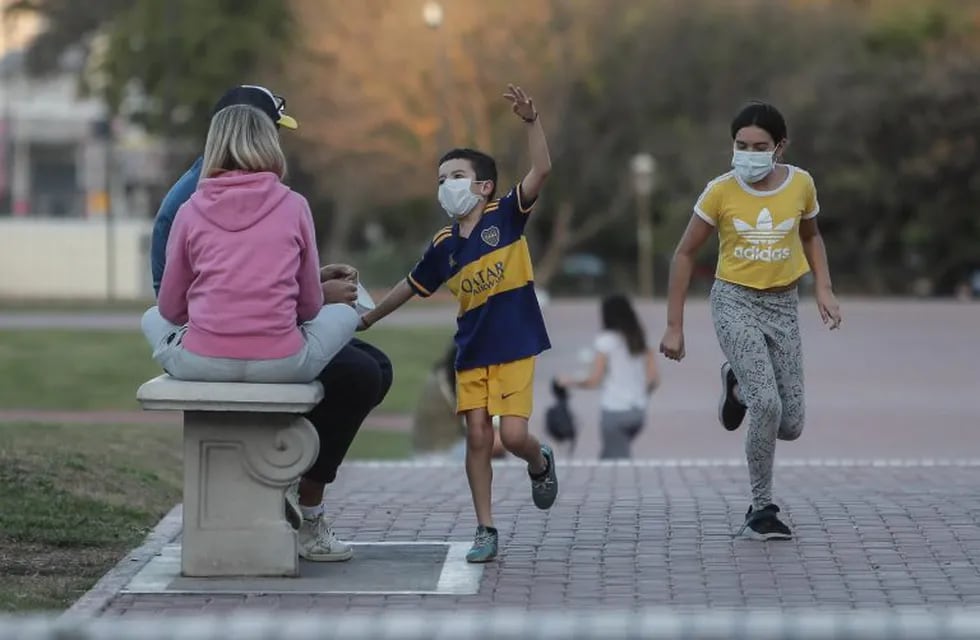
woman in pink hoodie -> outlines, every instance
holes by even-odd
[[[153,350],[153,357],[171,376],[183,380],[281,383],[310,382],[354,335],[359,314],[348,304],[323,304],[313,220],[307,201],[281,182],[287,167],[275,127],[265,114],[248,105],[233,105],[218,112],[212,120],[205,147],[201,177],[196,193],[178,210],[166,248],[167,259],[156,306],[144,313],[141,327]]]

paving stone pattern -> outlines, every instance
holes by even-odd
[[[977,467],[783,467],[777,470],[777,497],[797,537],[794,541],[764,543],[732,538],[747,509],[745,468],[732,466],[570,466],[561,473],[561,497],[550,513],[541,513],[532,505],[523,469],[510,463],[496,469],[495,517],[502,536],[502,557],[485,569],[479,594],[474,596],[268,595],[236,596],[170,595],[120,595],[112,601],[104,615],[222,612],[241,609],[335,610],[454,609],[495,605],[533,609],[626,607],[727,608],[785,608],[944,607],[980,604],[980,499],[976,494]],[[343,536],[360,541],[467,540],[475,525],[461,468],[350,465],[329,497],[336,527]]]
[[[842,299],[844,325],[832,333],[822,327],[811,297],[803,296],[801,312],[807,392],[807,424],[801,440],[777,445],[777,460],[821,460],[826,464],[777,467],[775,494],[797,536],[794,541],[768,544],[730,538],[749,506],[745,466],[703,464],[680,466],[643,463],[622,466],[566,465],[561,472],[562,495],[551,513],[541,513],[531,505],[527,476],[517,464],[498,466],[494,514],[502,535],[502,557],[485,570],[477,596],[281,595],[232,596],[118,595],[109,603],[106,615],[171,614],[257,609],[367,612],[511,606],[534,609],[595,610],[612,608],[786,608],[795,611],[881,607],[955,607],[980,605],[978,464],[927,466],[927,459],[980,459],[980,401],[976,390],[980,374],[980,304]],[[462,467],[375,466],[346,463],[327,495],[339,534],[361,542],[470,540],[475,524]],[[744,430],[726,434],[717,424],[715,414],[721,360],[705,300],[691,300],[686,313],[687,358],[680,364],[660,360],[664,382],[653,398],[646,429],[634,445],[634,458],[742,460]],[[554,347],[539,358],[532,429],[541,434],[551,376],[582,369],[578,351],[593,343],[600,311],[594,301],[559,301],[544,309]],[[586,461],[598,455],[598,393],[574,391],[572,401],[583,434],[574,457]],[[452,311],[422,304],[392,317],[402,324],[452,323]],[[659,340],[666,318],[663,300],[637,305],[652,346]],[[0,326],[61,326],[67,319],[0,315]],[[911,464],[828,466],[842,459],[894,459],[913,460]],[[74,318],[70,326],[134,326],[134,316],[114,324],[103,318]]]

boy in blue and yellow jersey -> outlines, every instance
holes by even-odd
[[[454,223],[438,232],[415,268],[372,310],[362,316],[361,330],[367,328],[417,295],[427,298],[445,283],[459,302],[456,362],[457,412],[464,416],[467,427],[466,470],[478,523],[474,544],[467,556],[469,562],[487,562],[497,557],[498,535],[491,518],[491,457],[495,435],[490,416],[500,416],[500,438],[505,448],[527,462],[534,504],[541,509],[551,508],[558,490],[553,451],[528,432],[528,419],[532,409],[534,357],[551,346],[534,289],[532,266],[524,232],[528,216],[552,167],[546,140],[532,101],[521,89],[510,84],[504,96],[511,102],[514,113],[524,121],[528,134],[532,167],[525,177],[503,197],[494,201],[498,173],[493,158],[473,149],[454,149],[440,159],[438,200]]]

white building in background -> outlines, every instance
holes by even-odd
[[[59,217],[85,217],[106,215],[106,190],[111,190],[112,213],[120,217],[149,217],[148,191],[160,188],[163,155],[161,147],[140,128],[117,118],[110,126],[106,107],[99,98],[79,96],[78,75],[82,61],[71,55],[65,56],[63,67],[59,72],[39,78],[25,74],[23,50],[13,50],[0,57],[0,157],[0,215]],[[111,157],[107,152],[106,135],[111,125],[113,140]]]
[[[162,148],[138,128],[117,120],[111,124],[113,136],[111,147],[107,142],[107,110],[101,99],[79,96],[78,72],[84,62],[79,55],[65,55],[60,71],[40,78],[25,74],[23,49],[40,26],[34,21],[11,23],[8,17],[0,50],[0,298],[132,298],[150,295],[148,251],[151,220],[162,188]]]

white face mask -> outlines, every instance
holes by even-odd
[[[450,218],[459,218],[470,212],[480,202],[480,197],[471,191],[472,180],[468,178],[446,179],[438,188],[438,201]]]
[[[752,184],[762,180],[774,170],[775,164],[775,151],[749,151],[736,149],[733,153],[732,166],[737,176],[747,183]]]

